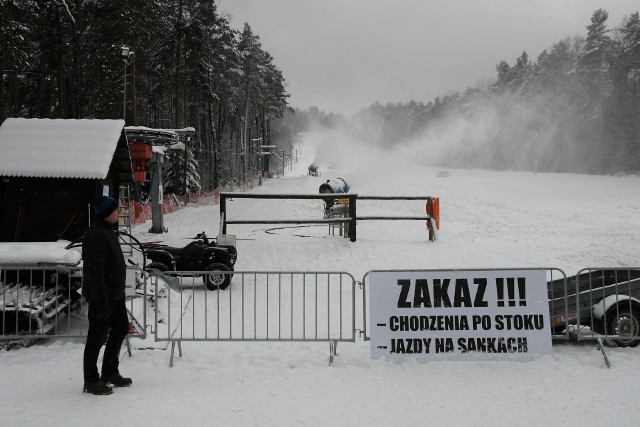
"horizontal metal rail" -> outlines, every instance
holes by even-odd
[[[274,194],[246,193],[220,192],[221,200],[224,198],[231,199],[298,199],[310,200],[317,199],[330,200],[338,198],[348,198],[357,197],[357,193],[342,193],[338,194],[332,193],[304,194]]]
[[[432,218],[429,216],[407,216],[403,217],[399,216],[395,216],[391,217],[387,216],[359,216],[355,219],[359,221],[362,220],[428,220]]]
[[[433,196],[363,196],[356,193],[329,193],[307,194],[299,194],[294,193],[288,194],[272,194],[224,192],[220,195],[227,198],[250,199],[281,199],[285,198],[290,199],[326,199],[347,198],[353,196],[360,200],[430,200],[434,198]]]
[[[227,220],[226,223],[229,224],[323,224],[344,223],[348,223],[352,220],[348,218],[334,218],[332,219],[313,219],[307,220],[293,219],[271,220]]]
[[[373,220],[378,221],[382,220],[401,221],[411,220],[426,221],[429,232],[429,241],[436,241],[436,225],[433,220],[435,219],[431,215],[413,216],[370,216],[356,216],[356,221],[369,220]],[[417,200],[426,201],[427,206],[431,205],[436,197],[428,196],[368,196],[364,195],[357,198],[360,200],[382,200],[386,201],[401,200]]]
[[[360,200],[421,200],[426,201],[436,198],[432,196],[370,196],[362,195],[357,197]]]

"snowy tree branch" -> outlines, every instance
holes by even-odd
[[[62,4],[64,5],[67,12],[74,25],[76,24],[75,20],[66,2],[66,0],[61,0]]]

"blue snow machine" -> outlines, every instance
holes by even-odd
[[[350,188],[346,181],[342,178],[335,178],[337,179],[328,180],[324,183],[320,185],[319,190],[319,194],[344,194],[349,192]],[[337,204],[341,205],[345,208],[348,204],[346,200],[335,198],[337,199],[325,199],[325,218],[333,216],[330,211]]]

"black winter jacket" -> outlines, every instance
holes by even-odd
[[[125,298],[126,265],[114,226],[101,219],[96,219],[86,233],[83,244],[83,282],[82,295],[89,301],[103,301],[108,300],[113,301]]]

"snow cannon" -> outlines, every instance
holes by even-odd
[[[320,185],[319,190],[319,194],[335,194],[346,193],[350,191],[350,187],[345,180],[341,178],[336,178],[338,179],[328,180],[324,183]]]
[[[336,178],[338,179],[328,180],[324,183],[320,185],[319,190],[319,194],[342,194],[350,192],[350,188],[346,181],[342,178]],[[326,199],[325,202],[325,217],[327,213],[332,206],[337,203],[339,204],[348,205],[348,199]]]

